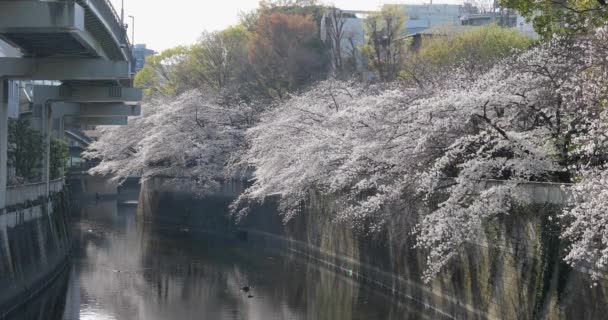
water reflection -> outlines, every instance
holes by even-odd
[[[65,271],[60,274],[52,284],[44,290],[44,293],[35,298],[26,305],[16,310],[5,319],[10,320],[30,320],[53,319],[62,319],[66,306],[69,278],[69,271]]]
[[[350,279],[314,265],[304,263],[301,259],[239,242],[231,237],[214,236],[180,228],[137,222],[137,206],[126,206],[109,201],[83,205],[81,217],[77,223],[77,248],[69,281],[64,279],[61,294],[49,293],[63,298],[64,303],[56,303],[64,312],[49,312],[41,319],[93,319],[97,320],[114,319],[158,320],[163,319],[248,319],[252,320],[327,319],[420,319],[421,315],[412,311],[388,297],[361,286]],[[245,285],[252,285],[251,298],[239,288]]]

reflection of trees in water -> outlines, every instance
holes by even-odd
[[[146,284],[140,276],[141,268],[136,258],[138,249],[136,235],[133,228],[135,224],[135,207],[128,207],[118,206],[115,201],[102,201],[83,204],[81,210],[80,219],[77,223],[77,243],[75,255],[77,272],[74,281],[78,281],[81,293],[81,304],[84,313],[91,314],[104,318],[114,316],[118,319],[144,319],[140,315],[144,314],[146,302],[140,293],[146,290]],[[105,310],[96,310],[100,306]]]
[[[142,236],[142,264],[149,267],[144,273],[146,280],[154,286],[159,304],[173,305],[192,301],[196,303],[205,303],[204,314],[221,314],[227,310],[234,310],[249,319],[407,319],[408,313],[404,306],[393,303],[390,298],[379,295],[366,293],[354,280],[311,264],[307,264],[300,258],[279,256],[271,252],[204,235],[186,234],[149,225],[140,226]],[[251,300],[247,300],[239,288],[246,284],[251,284],[253,288],[252,292],[255,297]],[[226,313],[226,317],[235,316]],[[414,320],[420,317],[412,315]]]
[[[359,292],[359,287],[349,280],[341,279],[334,273],[329,272],[317,271],[312,267],[307,267],[307,278],[313,278],[310,283],[317,284],[308,288],[308,296],[316,303],[311,303],[307,313],[317,319],[353,319],[352,313],[358,298]],[[336,305],[341,307],[335,308]]]
[[[139,223],[138,228],[138,235],[140,246],[140,260],[143,272],[142,276],[153,295],[154,302],[163,308],[157,312],[166,314],[166,317],[174,317],[185,312],[189,314],[222,314],[230,306],[237,307],[240,299],[239,284],[229,266],[225,261],[219,261],[214,257],[219,255],[213,252],[225,246],[181,231],[174,228],[166,228],[151,224]]]
[[[250,318],[271,319],[372,319],[402,319],[407,316],[407,310],[402,306],[392,303],[390,298],[364,292],[361,295],[359,284],[349,278],[310,264],[306,264],[302,259],[282,257],[264,251],[260,249],[227,242],[213,237],[180,232],[157,225],[146,224],[139,226],[142,250],[142,264],[151,267],[144,273],[147,280],[155,285],[156,295],[165,302],[180,299],[196,297],[196,301],[205,301],[212,308],[239,310]],[[167,208],[173,207],[170,198],[164,198],[160,201],[151,201],[162,208],[147,208],[157,214],[161,211],[169,213]],[[246,284],[254,285],[254,303],[244,300],[245,295],[237,289]],[[179,297],[169,297],[171,291]]]
[[[394,298],[380,294],[367,287],[363,287],[353,279],[348,276],[337,273],[312,263],[305,263],[302,258],[291,257],[284,260],[282,274],[287,277],[284,282],[288,285],[282,287],[283,292],[281,295],[289,298],[288,303],[293,309],[303,309],[307,319],[329,320],[334,319],[421,319],[421,314],[403,304],[397,302]]]
[[[391,319],[392,314],[398,314],[403,319],[403,310],[393,313],[390,303],[374,296],[365,304],[365,297],[355,282],[329,271],[305,264],[301,259],[286,257],[238,242],[231,238],[198,233],[158,223],[142,223],[143,219],[137,220],[134,206],[130,212],[122,213],[110,208],[106,213],[88,212],[80,227],[93,230],[83,230],[79,266],[83,306],[102,306],[97,312],[113,316],[119,319],[149,320],[166,319],[320,319]],[[250,299],[239,289],[245,285],[252,285],[254,298]],[[365,317],[371,313],[379,317]]]
[[[161,182],[149,182],[143,184],[139,199],[138,216],[150,222],[161,223],[167,225],[175,225],[209,231],[216,232],[232,232],[234,229],[234,225],[228,213],[228,208],[233,198],[217,195],[208,195],[203,198],[195,198],[191,194],[176,192],[161,192],[162,188],[156,185]]]

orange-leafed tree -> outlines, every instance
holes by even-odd
[[[326,74],[327,60],[324,50],[323,44],[319,39],[317,26],[311,15],[293,15],[280,12],[273,12],[259,17],[255,25],[252,39],[249,44],[248,57],[260,86],[264,88],[267,94],[274,97],[281,98],[288,92],[298,88],[312,81],[322,78]]]

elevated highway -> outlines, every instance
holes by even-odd
[[[131,45],[125,25],[108,0],[60,0],[50,1],[28,0],[0,0],[0,215],[7,202],[7,153],[8,81],[33,81],[31,100],[33,120],[32,126],[40,130],[44,137],[46,150],[42,166],[42,184],[46,185],[44,197],[49,195],[50,181],[49,169],[50,153],[50,139],[54,129],[62,135],[65,122],[70,125],[126,124],[127,117],[140,115],[141,89],[133,88],[134,62]],[[56,85],[39,85],[37,80],[51,80]]]

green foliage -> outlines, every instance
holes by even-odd
[[[69,151],[68,146],[66,142],[60,139],[52,138],[50,146],[50,179],[56,179],[61,178],[67,169],[69,157]]]
[[[144,88],[147,96],[156,94],[167,95],[174,95],[178,94],[184,90],[184,86],[188,82],[184,81],[188,71],[183,69],[184,65],[182,63],[188,55],[191,49],[187,47],[182,46],[174,48],[168,49],[159,54],[147,57],[145,67],[135,76],[135,86],[139,88]]]
[[[209,33],[203,33],[198,43],[191,48],[187,57],[183,62],[185,70],[189,79],[186,80],[191,86],[200,88],[207,87],[217,90],[222,90],[230,86],[238,86],[242,84],[247,62],[247,45],[251,35],[249,31],[241,25],[237,25],[228,28],[222,31]]]
[[[316,0],[278,0],[276,1],[262,1],[258,9],[241,17],[242,23],[217,32],[204,33],[195,45],[188,47],[177,47],[147,58],[147,62],[143,69],[136,75],[135,86],[145,89],[146,96],[176,96],[190,89],[202,89],[220,92],[246,100],[261,96],[265,98],[279,98],[312,82],[326,77],[329,60],[328,49],[319,36],[318,27],[325,12],[325,7],[318,4]]]
[[[404,35],[404,26],[407,19],[403,6],[399,5],[385,5],[380,12],[370,14],[365,21],[367,44],[362,46],[361,51],[368,59],[372,67],[377,73],[381,81],[391,81],[396,78],[402,65],[403,59],[405,52],[405,43],[402,39]]]
[[[16,175],[27,182],[32,181],[37,181],[41,173],[41,165],[44,151],[43,144],[43,137],[39,132],[31,128],[28,120],[25,119],[9,120],[8,135],[8,162],[9,166],[14,167],[16,171]]]
[[[523,49],[528,47],[532,44],[532,40],[528,37],[511,28],[505,28],[494,25],[490,25],[483,27],[478,27],[464,33],[456,34],[451,36],[447,34],[443,37],[425,39],[418,55],[438,65],[458,64],[473,61],[484,64],[490,63],[505,56],[510,54],[514,48],[519,49]]]
[[[260,17],[277,12],[292,15],[310,15],[318,26],[320,24],[326,9],[326,7],[320,4],[320,1],[316,0],[261,0],[257,9],[250,12],[241,14],[240,20],[241,24],[250,31],[254,31],[256,25]]]
[[[39,181],[41,174],[41,170],[44,153],[44,137],[36,130],[31,128],[29,120],[21,118],[21,119],[9,121],[9,133],[8,140],[9,144],[8,153],[8,162],[9,166],[14,167],[18,179],[24,182],[30,182]],[[50,175],[51,179],[61,178],[67,167],[69,156],[68,146],[63,140],[52,138],[50,148]]]
[[[310,15],[293,15],[275,12],[269,15],[264,15],[260,17],[256,25],[249,45],[248,60],[250,65],[254,72],[261,91],[266,95],[275,98],[283,98],[287,92],[294,91],[325,75],[327,71],[328,56],[323,54],[324,46],[319,39],[317,26]]]
[[[533,23],[535,29],[538,34],[545,39],[550,39],[554,34],[573,33],[581,33],[603,25],[608,21],[608,12],[606,4],[604,0],[571,0],[557,1],[535,0],[499,0],[500,4],[505,7],[515,9]]]
[[[406,59],[401,77],[407,80],[414,80],[420,84],[424,84],[433,75],[441,74],[443,70],[448,72],[455,67],[462,68],[472,75],[488,68],[497,61],[513,53],[514,49],[524,49],[530,47],[533,43],[532,39],[511,28],[504,28],[493,24],[482,27],[472,27],[467,31],[460,33],[440,33],[436,35],[423,37],[420,48]]]

